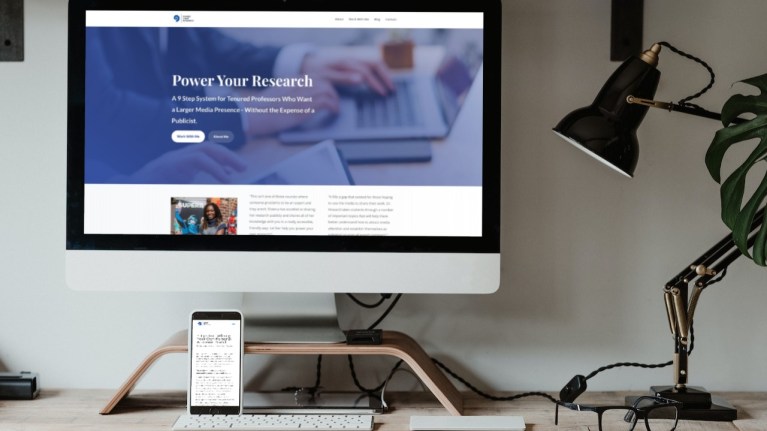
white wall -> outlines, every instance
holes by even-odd
[[[702,159],[717,122],[658,110],[648,113],[639,133],[642,150],[635,180],[628,180],[610,172],[554,136],[550,129],[570,110],[589,103],[617,63],[609,62],[610,2],[599,0],[563,1],[504,0],[503,141],[503,269],[501,290],[492,296],[405,296],[384,327],[411,333],[428,351],[486,390],[558,390],[573,376],[616,361],[663,362],[671,358],[672,346],[661,296],[662,284],[726,233],[719,219],[718,187],[707,175]],[[65,151],[66,143],[66,2],[61,0],[28,0],[25,5],[25,62],[0,64],[0,173],[6,226],[0,254],[0,367],[38,371],[44,387],[116,388],[152,347],[183,326],[191,308],[237,306],[237,295],[88,293],[70,291],[64,284]],[[767,350],[767,321],[762,310],[767,301],[766,271],[743,259],[732,265],[728,279],[705,292],[697,313],[695,348],[691,360],[691,383],[715,390],[767,390],[763,365]],[[714,0],[645,0],[645,46],[662,39],[706,59],[718,73],[718,84],[699,103],[715,111],[739,87],[731,88],[733,82],[765,72],[766,4],[760,0],[725,2]],[[665,50],[661,57],[662,80],[656,98],[675,101],[700,89],[708,80],[700,67]],[[314,358],[267,360],[255,380],[271,388],[314,383]],[[589,381],[590,388],[646,390],[650,384],[671,384],[671,369],[658,370],[611,370]],[[175,357],[163,359],[138,388],[184,388],[184,360]],[[351,387],[345,357],[325,360],[323,385],[332,389]],[[390,359],[360,359],[358,371],[363,382],[372,386],[389,371]],[[347,305],[346,324],[360,326],[373,320]],[[402,377],[400,384],[409,388],[409,377]]]

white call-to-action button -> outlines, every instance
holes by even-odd
[[[205,139],[205,134],[203,131],[195,130],[176,130],[172,132],[172,140],[177,143],[202,143]]]

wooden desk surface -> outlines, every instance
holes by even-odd
[[[0,430],[26,431],[75,430],[80,431],[129,430],[133,431],[152,430],[169,430],[177,416],[185,412],[185,394],[181,392],[170,392],[166,393],[138,391],[118,407],[112,415],[99,415],[98,411],[112,395],[112,390],[44,390],[38,399],[30,401],[0,401]],[[554,405],[543,398],[533,397],[511,402],[500,402],[488,401],[467,393],[465,397],[465,415],[492,415],[497,414],[522,415],[527,423],[527,431],[556,430],[561,431],[576,431],[596,430],[596,414],[589,412],[573,412],[560,410],[560,426],[554,426]],[[677,429],[681,431],[715,430],[742,431],[767,430],[767,393],[750,393],[734,392],[717,394],[737,407],[740,420],[733,422],[714,422],[680,421]],[[391,408],[390,412],[376,417],[375,431],[408,430],[410,415],[447,415],[446,411],[429,393],[397,393],[386,395]],[[577,402],[601,404],[621,404],[625,393],[611,392],[583,394]]]

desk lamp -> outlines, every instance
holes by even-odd
[[[591,105],[575,110],[562,119],[554,129],[556,134],[622,175],[633,177],[639,150],[636,131],[650,106],[703,117],[721,120],[721,114],[709,111],[687,102],[708,90],[713,84],[713,71],[704,62],[680,51],[665,42],[660,42],[640,54],[629,58],[610,76]],[[702,291],[709,285],[721,279],[728,265],[743,254],[733,240],[732,235],[728,235],[669,281],[663,289],[664,302],[674,343],[674,384],[669,386],[654,386],[650,388],[656,395],[684,402],[684,406],[680,411],[680,418],[703,420],[719,420],[728,421],[736,419],[738,412],[725,401],[712,396],[702,388],[688,386],[688,361],[692,346],[692,328],[694,312]],[[660,76],[657,66],[662,45],[703,65],[711,75],[711,83],[700,92],[677,103],[658,102],[653,100]],[[748,236],[748,248],[754,243],[758,229],[763,224],[764,212],[763,207],[753,220]],[[746,121],[736,117],[732,122],[738,123]],[[690,282],[695,287],[689,295]]]

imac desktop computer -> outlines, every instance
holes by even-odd
[[[366,2],[341,0],[177,1],[111,0],[69,0],[69,17],[66,278],[72,290],[244,292],[246,323],[277,330],[277,335],[251,335],[252,341],[296,341],[278,331],[302,323],[316,329],[334,319],[334,293],[492,293],[500,286],[500,58],[501,7],[500,0],[441,4],[436,8],[412,1]],[[272,304],[272,299],[285,300],[283,307]]]

